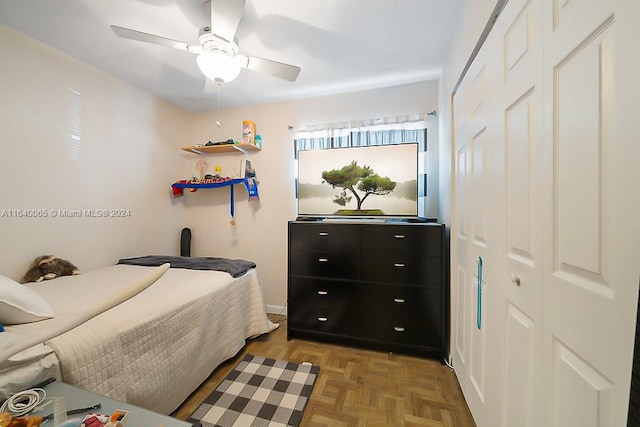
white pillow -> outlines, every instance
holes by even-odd
[[[0,323],[6,325],[29,323],[54,317],[54,312],[47,302],[36,293],[24,285],[18,283],[7,277],[0,275]]]

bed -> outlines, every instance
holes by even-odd
[[[174,268],[165,264],[158,266],[116,265],[40,283],[23,285],[46,301],[54,312],[54,318],[9,326],[0,335],[0,400],[8,394],[28,387],[47,377],[53,376],[78,387],[165,414],[171,413],[201,384],[220,363],[236,354],[244,345],[247,338],[270,332],[279,326],[268,320],[261,286],[255,267],[233,278],[228,272]]]

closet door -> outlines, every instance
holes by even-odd
[[[452,248],[455,252],[452,265],[454,269],[452,276],[453,287],[451,297],[454,305],[452,322],[453,338],[453,365],[461,387],[471,411],[477,424],[481,413],[484,393],[483,383],[470,379],[472,371],[477,377],[482,378],[478,373],[479,367],[484,364],[485,353],[477,346],[472,349],[472,336],[478,337],[475,324],[478,304],[476,297],[477,285],[474,281],[474,257],[472,225],[474,221],[472,196],[473,160],[473,149],[471,138],[473,134],[472,121],[474,110],[472,103],[470,84],[464,80],[454,98],[455,146],[455,185],[456,189],[455,202],[455,221],[452,227]]]
[[[463,82],[453,98],[454,118],[454,153],[455,157],[454,180],[455,185],[454,204],[454,219],[451,226],[451,249],[452,253],[451,262],[451,296],[452,361],[458,380],[465,395],[467,387],[469,347],[468,338],[472,320],[471,305],[474,300],[470,294],[473,288],[471,282],[472,278],[468,263],[469,219],[470,215],[469,200],[469,176],[471,157],[469,146],[468,128],[470,99],[466,82]]]
[[[499,140],[503,146],[500,193],[503,197],[496,206],[501,226],[496,231],[498,241],[502,243],[500,257],[495,261],[499,264],[498,283],[504,296],[501,312],[504,321],[500,332],[504,348],[501,377],[502,383],[498,425],[505,427],[535,427],[544,425],[542,382],[540,378],[542,337],[542,261],[543,201],[547,194],[542,186],[543,106],[542,29],[542,2],[538,0],[511,0],[504,9],[494,30],[499,33],[501,80],[496,92],[498,99],[494,123],[500,130]]]
[[[625,0],[510,0],[454,97],[455,189],[452,241],[453,361],[460,384],[478,426],[625,427],[631,374],[640,264],[640,165],[637,120],[640,60],[635,44],[640,38],[640,2]],[[483,259],[482,293],[478,296],[478,257]],[[481,300],[482,306],[481,328],[475,324]]]
[[[544,373],[549,419],[545,425],[556,427],[620,427],[626,424],[638,289],[638,274],[640,261],[639,200],[640,167],[638,145],[638,51],[640,2],[624,0],[544,0],[543,17],[544,26],[545,130],[545,192],[549,195],[545,206],[543,295],[544,317]]]
[[[503,163],[500,159],[503,148],[498,136],[498,128],[493,125],[496,97],[495,87],[501,74],[499,64],[500,54],[496,49],[497,43],[487,43],[477,56],[454,99],[455,116],[454,120],[456,156],[456,220],[452,233],[455,242],[454,281],[454,320],[453,363],[467,402],[478,425],[496,425],[500,398],[500,379],[502,352],[501,336],[498,332],[502,329],[502,290],[496,280],[498,261],[501,256],[501,244],[496,238],[496,228],[502,226],[495,216],[495,207],[503,193],[502,176]]]

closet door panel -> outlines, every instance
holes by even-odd
[[[466,371],[467,341],[467,332],[469,323],[468,318],[469,311],[468,306],[470,298],[466,289],[467,286],[466,271],[463,265],[457,264],[456,284],[458,284],[457,289],[457,296],[455,300],[456,310],[456,315],[455,319],[456,331],[454,335],[455,350],[454,354],[455,364],[459,369],[457,368],[461,373]],[[463,380],[459,375],[459,382]]]
[[[536,372],[534,372],[534,363],[536,348],[536,321],[520,310],[514,305],[507,303],[505,327],[505,348],[503,397],[501,410],[502,416],[501,422],[503,426],[517,426],[528,427],[533,426],[533,417],[534,383],[536,379]]]
[[[466,206],[468,190],[469,158],[468,145],[464,142],[464,121],[461,116],[458,121],[460,124],[456,131],[457,136],[456,140],[462,143],[456,153],[456,208],[458,212],[452,233],[456,254],[454,258],[455,266],[453,277],[456,279],[451,289],[452,299],[454,303],[452,325],[453,335],[452,339],[455,344],[455,350],[453,356],[453,363],[459,373],[458,378],[462,387],[466,388],[468,348],[468,331],[470,327],[470,308],[471,302],[468,287],[467,274],[468,210]],[[460,104],[464,103],[464,92],[460,92]]]
[[[536,108],[536,93],[533,88],[505,110],[506,204],[505,240],[506,246],[500,275],[505,297],[505,321],[503,334],[505,349],[505,364],[503,370],[502,426],[506,427],[514,425],[533,426],[531,416],[540,405],[540,397],[536,390],[534,370],[539,363],[540,355],[540,330],[541,272],[539,236],[541,232],[540,204],[541,200],[536,184],[537,172],[540,166],[535,155],[539,143],[535,126]]]
[[[452,274],[451,299],[454,303],[452,309],[452,339],[455,344],[452,361],[459,383],[465,395],[469,384],[468,378],[469,342],[469,331],[471,326],[472,308],[472,303],[468,277],[470,229],[470,184],[471,156],[469,148],[470,99],[468,87],[468,83],[463,81],[459,90],[454,96],[454,108],[456,112],[454,119],[455,153],[455,218],[452,225],[451,236],[451,248],[453,252],[452,263],[455,267]]]
[[[615,224],[611,209],[611,196],[615,193],[612,153],[615,143],[612,137],[613,115],[612,97],[613,77],[611,59],[614,33],[612,21],[608,21],[591,34],[553,68],[554,97],[552,154],[553,162],[552,183],[553,205],[551,231],[553,245],[549,247],[549,291],[554,300],[549,299],[553,373],[551,381],[551,392],[558,396],[552,410],[552,426],[575,425],[600,426],[613,425],[612,413],[607,409],[601,416],[574,410],[580,405],[579,396],[596,403],[613,390],[613,379],[607,365],[615,365],[615,360],[600,350],[602,346],[616,348],[612,338],[615,328],[611,323],[618,298],[613,269],[615,252],[612,246],[613,231]],[[588,336],[583,333],[585,329],[590,331]],[[580,394],[573,394],[575,388]]]
[[[536,234],[536,220],[539,215],[536,211],[537,203],[536,172],[537,162],[536,155],[537,145],[535,124],[536,108],[536,91],[532,88],[506,108],[505,115],[506,180],[506,228],[507,256],[513,261],[531,267],[535,266],[537,259],[535,240]]]
[[[471,138],[471,152],[472,158],[471,163],[472,203],[473,237],[472,241],[474,245],[485,248],[487,244],[487,178],[485,173],[486,167],[484,163],[486,161],[487,141],[487,130],[484,126]]]
[[[545,425],[544,400],[541,394],[542,382],[540,376],[541,356],[542,226],[542,207],[545,195],[541,187],[542,175],[542,86],[543,78],[541,45],[542,38],[541,1],[514,0],[509,2],[501,17],[505,28],[502,39],[504,79],[500,91],[500,107],[503,131],[501,137],[504,142],[504,199],[503,203],[504,227],[496,231],[504,246],[499,275],[505,299],[504,304],[505,319],[503,333],[505,359],[502,373],[503,379],[501,414],[501,426],[506,427],[515,426],[530,427]]]
[[[455,273],[456,311],[454,366],[470,409],[478,425],[498,425],[501,381],[502,337],[500,333],[504,320],[501,290],[496,279],[500,245],[495,238],[495,229],[501,221],[496,221],[495,206],[503,191],[501,177],[502,163],[500,154],[503,150],[498,128],[493,125],[497,111],[495,87],[502,75],[500,53],[494,40],[481,49],[454,99],[454,104],[462,117],[455,117],[456,145],[456,230],[452,233],[455,237],[456,267]]]
[[[561,2],[546,0],[544,4],[545,40],[544,65],[545,81],[545,188],[551,195],[545,214],[543,292],[544,298],[544,356],[547,379],[544,390],[550,400],[550,426],[625,426],[628,406],[628,395],[633,354],[634,320],[637,307],[638,286],[639,232],[637,212],[640,205],[637,188],[640,175],[638,168],[637,143],[628,132],[637,127],[631,113],[637,106],[637,77],[632,77],[626,70],[640,66],[637,54],[628,55],[638,38],[637,19],[640,14],[640,3],[627,1],[567,0]]]

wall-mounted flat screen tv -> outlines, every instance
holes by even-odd
[[[418,143],[399,144],[298,151],[298,178],[297,182],[298,216],[322,217],[418,217]]]

